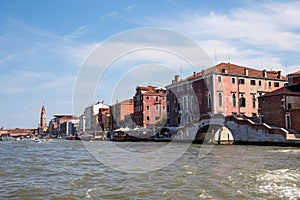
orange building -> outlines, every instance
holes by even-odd
[[[129,126],[129,124],[132,124],[132,120],[130,117],[130,120],[126,120],[126,116],[131,116],[129,115],[133,114],[133,99],[128,99],[121,102],[117,102],[114,104],[110,106],[111,130],[114,130],[123,127]]]

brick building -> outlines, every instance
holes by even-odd
[[[300,130],[300,117],[299,119],[300,111],[300,72],[288,75],[289,84],[287,84],[283,87],[271,92],[264,95],[259,98],[259,112],[262,116],[264,122],[270,125],[274,125],[280,127],[285,128],[291,132],[297,131],[299,134]]]
[[[77,117],[73,115],[67,115],[61,114],[63,115],[54,115],[52,119],[50,120],[49,125],[49,131],[50,137],[62,137],[66,135],[75,135],[77,134],[77,130],[79,123],[79,117]]]
[[[280,71],[275,71],[259,70],[233,64],[227,63],[222,63],[197,73],[196,71],[192,76],[182,79],[177,75],[171,84],[167,86],[167,125],[172,126],[177,126],[184,125],[200,118],[200,116],[207,114],[213,114],[222,113],[226,115],[238,114],[242,114],[250,116],[256,116],[258,113],[257,109],[258,105],[257,100],[258,96],[260,96],[283,86],[287,81],[286,77],[282,76]]]
[[[136,92],[134,98],[134,121],[137,127],[138,126],[145,127],[149,127],[150,125],[154,125],[162,119],[166,114],[166,91],[164,88],[160,88],[152,86],[139,86],[136,88]]]
[[[130,116],[133,112],[134,108],[133,110],[134,105],[133,103],[133,99],[128,99],[121,102],[117,102],[114,104],[110,106],[111,120],[111,130],[114,130],[123,127],[129,126],[129,124],[132,124],[132,120]]]

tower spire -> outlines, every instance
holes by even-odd
[[[42,107],[40,114],[40,123],[39,130],[39,134],[41,134],[47,130],[46,119],[46,111],[44,103],[43,102]]]

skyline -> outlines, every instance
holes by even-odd
[[[115,35],[128,30],[147,27],[156,27],[170,29],[182,33],[196,41],[207,53],[214,63],[229,62],[258,69],[281,70],[285,75],[299,70],[300,30],[299,14],[300,2],[294,1],[250,1],[242,2],[234,0],[225,2],[208,0],[206,1],[191,1],[187,3],[183,1],[150,1],[129,1],[115,2],[91,1],[87,4],[79,1],[55,1],[47,2],[31,1],[27,2],[17,1],[0,1],[0,45],[1,95],[1,105],[0,126],[7,128],[32,128],[37,127],[39,120],[39,112],[35,112],[45,103],[48,122],[54,114],[79,114],[72,111],[72,100],[73,86],[82,64],[96,46]],[[158,61],[163,64],[180,66],[180,62],[175,59],[165,59],[168,55],[162,53],[142,51],[119,61],[115,66],[149,66],[149,60]],[[110,103],[110,94],[103,91],[96,91],[95,101],[103,101]],[[183,64],[182,71],[182,76],[187,76],[192,73]],[[143,74],[136,70],[141,82]],[[121,100],[127,96],[122,95],[114,98]],[[135,88],[130,88],[130,96],[135,92]],[[170,83],[172,79],[168,79],[165,83]],[[143,59],[148,61],[143,64]],[[108,84],[111,79],[107,78]]]

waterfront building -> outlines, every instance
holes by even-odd
[[[259,98],[259,112],[262,117],[263,121],[264,122],[270,125],[281,127],[287,129],[291,133],[300,133],[300,117],[299,119],[300,111],[300,71],[295,73],[288,75],[289,84],[286,84],[285,86],[264,95]]]
[[[136,88],[136,92],[133,99],[134,99],[134,121],[136,125],[136,126],[145,127],[150,127],[154,125],[160,121],[166,114],[166,92],[165,88],[160,88],[152,86],[137,86]]]
[[[283,86],[287,82],[287,78],[281,75],[281,71],[275,71],[259,70],[233,64],[229,63],[221,63],[200,72],[195,72],[190,76],[184,79],[180,79],[180,76],[177,75],[170,85],[166,86],[167,100],[167,126],[179,126],[187,124],[195,120],[199,120],[202,115],[213,114],[236,115],[258,116],[258,106],[257,99],[258,97]]]
[[[133,108],[134,104],[133,103],[133,99],[127,99],[120,102],[118,102],[118,101],[110,106],[111,120],[111,130],[114,130],[122,127],[126,127],[130,125],[128,124],[131,124],[132,118],[128,118],[132,113],[133,115]]]
[[[20,128],[16,128],[14,129],[1,129],[0,131],[0,135],[1,139],[3,137],[31,137],[31,136],[36,134],[37,133],[37,129],[28,129]]]
[[[111,126],[111,119],[110,108],[99,108],[98,118],[98,122],[101,130],[105,131],[109,131]]]
[[[49,132],[51,137],[63,137],[67,135],[75,135],[77,134],[77,130],[79,123],[79,117],[77,117],[73,115],[68,115],[62,114],[60,115],[54,115],[52,119],[50,120],[49,125]]]
[[[109,109],[109,106],[104,104],[104,102],[98,102],[90,105],[84,109],[84,113],[80,116],[79,129],[79,133],[82,134],[87,133],[95,135],[102,134],[103,132],[103,131],[100,126],[99,121],[99,112],[100,108],[103,109]]]

